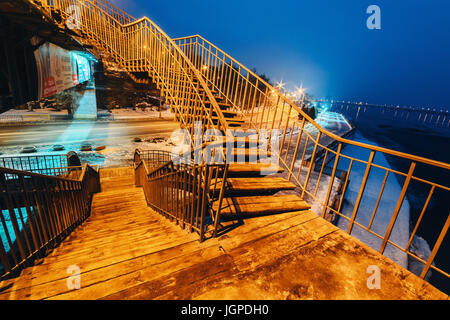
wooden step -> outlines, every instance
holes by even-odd
[[[297,211],[306,210],[310,209],[310,205],[295,195],[283,195],[279,196],[262,196],[240,197],[236,197],[224,198],[221,211],[221,218],[234,218],[232,219],[251,217]],[[219,209],[217,201],[213,206],[215,210]]]
[[[210,91],[213,95],[217,95],[218,93],[218,91],[214,89],[210,89]],[[199,90],[201,92],[205,92],[205,89],[202,87],[200,87]]]
[[[227,110],[222,110],[222,115],[223,113],[224,117],[229,118],[234,118],[239,116],[239,113],[235,111]],[[213,111],[213,115],[216,115],[216,113],[217,112]]]
[[[230,163],[255,164],[260,163],[267,163],[272,155],[271,151],[267,151],[264,149],[255,148],[237,147],[232,147],[232,145],[228,146],[224,143],[223,144],[224,146],[222,150],[224,156],[225,155]],[[220,143],[216,142],[209,142],[203,144],[204,147],[208,146],[212,149],[209,150],[215,149],[217,154],[218,147],[220,149]]]
[[[252,148],[257,148],[260,146],[259,141],[255,139],[241,138],[228,138],[224,136],[220,136],[222,137],[215,137],[213,141],[209,141],[202,144],[204,148],[208,146],[216,148],[220,148],[220,146],[224,147],[225,148],[241,148],[239,149],[247,148],[254,149]],[[265,146],[261,146],[262,149]]]
[[[247,137],[234,137],[230,138],[225,136],[221,136],[222,140],[223,147],[225,147],[229,146],[235,148],[256,148],[260,146],[260,142],[259,140]],[[220,143],[217,137],[217,139],[213,141],[208,143],[209,144],[219,145]]]
[[[280,173],[284,172],[284,169],[277,165],[270,163],[249,163],[243,164],[238,163],[234,164],[230,164],[228,170],[228,177],[245,177],[260,176],[264,176],[276,173]]]
[[[202,87],[201,87],[199,83],[195,81],[192,82],[193,86],[198,89],[198,93],[203,96],[207,99],[207,97],[206,90]],[[213,96],[218,96],[219,94],[219,92],[217,90],[208,88],[210,89],[209,90]],[[186,88],[192,88],[192,86],[190,82],[186,82]],[[193,96],[198,94],[194,93],[197,91],[191,91]],[[183,84],[182,82],[181,84]],[[181,90],[183,90],[182,88]]]
[[[217,101],[217,103],[221,110],[225,110],[231,108],[232,106],[232,105],[226,102],[221,102]],[[208,101],[206,101],[204,102],[205,106],[209,107],[211,103]]]
[[[242,157],[247,161],[251,159],[257,159],[255,160],[265,159],[271,156],[271,152],[269,151],[261,150],[257,148],[234,148],[230,149],[226,147],[222,149],[224,150],[223,151],[226,156],[231,156],[235,158]]]
[[[227,110],[222,110],[222,113],[225,118],[234,118],[239,116],[239,113],[235,111]],[[182,109],[182,111],[190,112],[193,111],[195,112],[192,107],[185,107],[180,109]],[[212,110],[212,114],[213,116],[217,116],[217,112],[214,110]],[[199,112],[199,110],[196,111]]]
[[[228,178],[226,187],[225,196],[264,195],[274,194],[277,192],[284,190],[294,190],[296,187],[296,185],[289,181],[283,178],[279,177],[248,177],[244,178]],[[212,190],[213,192],[218,193],[221,180],[220,178],[217,184],[217,190]],[[214,178],[210,185],[214,185]]]
[[[230,118],[237,117],[240,115],[238,112],[230,110],[221,110],[221,111],[225,118],[226,117]],[[185,106],[187,107],[181,107],[180,110],[184,112],[194,113],[197,112],[197,114],[201,113],[201,109],[199,106],[196,111],[195,108]],[[217,116],[217,114],[215,110],[212,110],[212,114],[213,116]]]

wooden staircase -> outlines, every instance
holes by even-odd
[[[228,103],[226,98],[210,87],[212,93],[230,129],[234,130],[236,136],[232,138],[228,137],[223,140],[223,153],[228,161],[237,162],[230,164],[221,212],[221,220],[231,220],[297,211],[309,210],[311,206],[294,193],[295,184],[282,177],[273,177],[272,175],[285,172],[283,168],[268,161],[271,154],[270,150],[259,150],[260,145],[254,132],[246,131],[247,127],[245,121],[236,111],[232,110],[232,104]],[[215,124],[219,121],[217,112],[212,110],[212,119]],[[281,191],[291,191],[292,194],[275,195]],[[207,97],[203,101],[206,107],[210,107],[210,102]],[[212,205],[215,210],[219,209],[217,202]],[[213,141],[212,143],[206,143],[204,147],[217,143]],[[220,190],[211,190],[217,196]],[[200,94],[204,93],[205,89],[199,88]],[[193,78],[193,84],[198,84],[197,80]],[[190,107],[182,110],[193,111]],[[216,185],[221,186],[220,179]],[[217,181],[212,181],[212,186]]]
[[[0,282],[0,300],[20,300],[33,299],[66,300],[103,299],[107,300],[140,299],[254,299],[328,299],[345,298],[386,299],[449,298],[430,286],[411,277],[407,272],[322,219],[312,212],[305,210],[247,220],[236,228],[231,228],[217,238],[200,243],[197,235],[187,233],[148,207],[142,189],[134,186],[133,172],[131,168],[101,169],[101,180],[102,192],[94,195],[90,217],[45,258],[22,271],[20,276]],[[285,204],[281,207],[273,200],[275,196],[243,197],[232,198],[238,207],[224,208],[224,216],[232,216],[271,213],[281,210],[290,211],[302,206],[295,196],[285,196],[277,198]],[[386,281],[391,286],[389,291],[364,289],[358,276],[367,265],[382,264]],[[312,288],[299,293],[299,285]],[[75,287],[77,276],[79,280],[79,287]],[[73,274],[77,267],[81,274]],[[330,275],[325,280],[322,274]],[[333,281],[330,287],[329,278]]]

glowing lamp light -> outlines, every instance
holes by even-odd
[[[280,90],[280,91],[283,90],[284,90],[285,83],[282,82],[284,81],[281,81],[276,84],[276,88]]]

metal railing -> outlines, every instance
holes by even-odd
[[[12,169],[29,171],[43,174],[52,175],[58,175],[59,172],[56,168],[65,168],[69,167],[68,160],[68,154],[60,154],[56,155],[28,155],[6,156],[0,156],[0,167],[4,167]],[[48,173],[45,171],[48,170]]]
[[[107,1],[101,0],[33,0],[49,15],[55,13],[60,15],[63,22],[70,21],[72,30],[80,35],[80,41],[88,44],[92,44],[104,53],[108,53],[123,69],[129,72],[147,72],[167,100],[181,125],[193,133],[195,121],[201,122],[205,130],[210,129],[227,130],[227,123],[215,98],[201,76],[199,72],[185,55],[163,31],[147,17],[137,20],[118,9]],[[213,112],[218,120],[212,121]]]
[[[154,210],[165,216],[178,224],[183,228],[198,232],[202,242],[208,232],[212,237],[217,235],[228,167],[226,164],[192,164],[179,161],[173,162],[174,153],[158,150],[147,150],[143,151],[138,149],[135,153],[134,161],[135,165],[135,185],[143,188],[147,202]],[[218,206],[214,210],[213,205],[217,202]]]
[[[89,216],[92,194],[100,191],[99,172],[86,164],[82,167],[58,168],[57,176],[44,175],[39,173],[0,167],[0,259],[1,263],[0,274],[1,279],[13,275],[25,266],[30,265],[35,258],[45,255],[46,250],[51,248],[61,241],[77,226]],[[50,168],[39,168],[32,171],[48,170]],[[66,173],[64,178],[62,172]]]
[[[82,169],[81,162],[76,152],[71,151],[66,154],[48,154],[24,155],[0,156],[0,167],[3,167],[16,170],[32,172],[44,175],[66,177],[74,179],[78,178]]]
[[[342,138],[322,128],[295,104],[256,74],[207,40],[198,35],[174,40],[203,76],[210,88],[219,92],[246,121],[250,129],[261,135],[266,131],[269,137],[277,135],[275,141],[279,143],[278,147],[269,141],[272,153],[277,152],[280,165],[286,170],[286,177],[300,188],[301,196],[320,205],[322,218],[331,213],[347,221],[346,231],[351,234],[356,226],[376,238],[379,252],[383,254],[388,246],[401,251],[424,265],[419,277],[424,278],[431,268],[449,279],[449,272],[432,264],[447,233],[450,223],[450,214],[445,215],[441,225],[436,226],[436,237],[430,255],[425,259],[410,251],[411,245],[425,215],[431,198],[438,192],[447,195],[442,199],[450,199],[449,185],[441,185],[416,172],[418,167],[434,170],[439,169],[448,175],[450,171],[450,164]],[[429,189],[419,217],[411,229],[409,239],[401,243],[390,238],[405,200],[406,196],[413,184],[424,184]],[[395,177],[400,186],[399,193],[395,195],[394,203],[387,226],[375,228],[377,215],[380,215],[380,204],[391,191],[386,191],[387,181]],[[406,161],[408,170],[401,172],[391,168],[380,158],[393,158]],[[358,215],[362,207],[371,213],[366,221]],[[383,177],[380,181],[374,179],[374,170]],[[346,172],[346,176],[341,179],[337,178],[337,172]],[[345,199],[352,195],[353,201],[350,206]],[[341,191],[337,193],[339,183]],[[342,209],[346,206],[347,213]],[[373,201],[368,201],[369,195]],[[319,160],[316,155],[321,155]]]

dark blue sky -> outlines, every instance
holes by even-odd
[[[267,74],[274,82],[282,79],[291,89],[303,82],[309,93],[317,97],[359,101],[382,104],[394,104],[433,107],[450,109],[450,0],[270,0],[110,0],[137,18],[146,15],[161,27],[171,38],[199,34],[214,43],[248,67],[256,67],[258,72]],[[381,8],[381,30],[370,30],[366,28],[367,7],[374,4]]]

